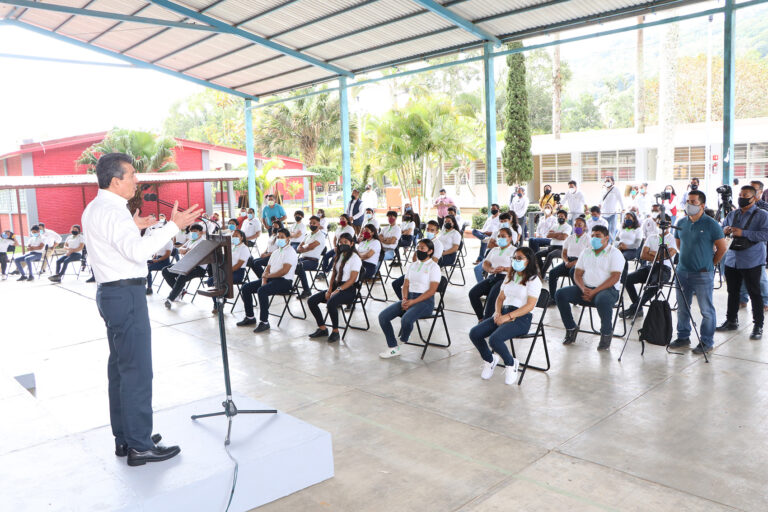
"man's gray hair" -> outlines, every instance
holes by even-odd
[[[109,188],[113,178],[123,179],[125,170],[122,164],[124,163],[133,164],[133,160],[129,155],[122,153],[108,153],[102,155],[97,162],[96,171],[99,189],[105,189]]]

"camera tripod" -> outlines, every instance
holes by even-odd
[[[641,288],[638,302],[633,313],[631,322],[626,334],[623,347],[618,360],[621,361],[639,312],[642,308],[643,298],[650,286],[655,286],[655,291],[651,301],[656,300],[660,297],[668,302],[673,289],[683,291],[680,283],[675,264],[669,252],[669,248],[665,242],[665,229],[672,229],[671,223],[661,221],[660,226],[660,243],[645,282]],[[697,324],[691,313],[690,305],[683,292],[678,295],[682,298],[682,304],[678,300],[678,307],[685,307],[690,319],[693,331],[700,346],[702,344]],[[669,260],[672,280],[668,282],[663,281],[663,268],[665,260]],[[670,339],[665,348],[668,354],[683,355],[683,353],[671,351],[669,347]],[[651,284],[651,279],[654,275],[654,269],[656,269],[656,285]],[[645,343],[641,338],[641,355],[644,354]],[[706,351],[703,352],[705,362],[710,363]],[[669,293],[664,297],[664,287],[669,288]],[[665,215],[663,206],[661,216]]]

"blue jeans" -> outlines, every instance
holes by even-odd
[[[619,297],[619,291],[614,287],[601,291],[594,296],[591,302],[587,303],[582,298],[582,292],[580,288],[574,285],[559,289],[555,294],[555,300],[563,321],[564,326],[568,329],[573,329],[577,327],[576,323],[573,318],[571,310],[571,304],[592,306],[596,308],[601,321],[600,335],[611,335],[613,331],[612,319],[613,315],[613,308]]]
[[[763,298],[764,305],[768,305],[768,273],[764,270],[762,273],[760,280],[760,292]],[[747,291],[746,284],[742,283],[740,290],[740,303],[749,303],[749,297]]]
[[[42,259],[42,253],[38,252],[30,252],[25,255],[14,260],[16,267],[23,278],[25,274],[21,263],[25,263],[30,271],[30,277],[34,277],[34,273],[32,270],[31,263]]]
[[[483,281],[483,271],[484,273],[483,266],[483,262],[481,261],[482,262],[474,266],[474,273],[476,280],[477,284]]]
[[[322,259],[321,264],[321,268],[323,272],[327,274],[331,271],[333,264],[333,260],[335,256],[335,250],[333,249],[326,252]]]
[[[147,276],[147,289],[151,289],[152,285],[152,271],[161,271],[167,267],[171,265],[171,256],[169,258],[155,262],[148,261],[147,264],[148,273]]]
[[[527,314],[497,327],[492,316],[482,321],[471,329],[469,333],[470,339],[477,349],[484,361],[493,362],[491,349],[499,355],[507,366],[514,365],[514,359],[506,343],[510,339],[525,335],[529,331],[532,320],[532,313]],[[512,306],[503,306],[502,315],[518,309]]]
[[[394,249],[383,249],[385,250],[385,254],[383,260],[385,261],[389,261],[394,259],[394,255],[395,253]]]
[[[714,344],[714,335],[716,323],[716,312],[713,302],[714,272],[691,272],[681,271],[678,267],[677,274],[682,290],[678,289],[677,294],[678,307],[677,312],[677,336],[681,339],[689,339],[691,331],[691,321],[690,314],[684,303],[683,297],[691,307],[694,292],[696,295],[702,318],[700,333],[701,341],[705,348],[711,348]]]
[[[551,242],[551,240],[547,238],[539,238],[533,237],[529,239],[529,247],[535,255],[542,247],[549,246]]]
[[[82,257],[82,253],[71,253],[73,254],[63,256],[57,259],[56,266],[56,275],[62,276],[66,271],[67,267],[70,262],[81,261]]]
[[[481,241],[479,253],[477,258],[478,262],[482,260],[485,254],[487,246],[487,241],[486,241],[489,236],[476,229],[472,229],[472,233],[477,239]]]
[[[457,254],[458,251],[450,254],[445,254],[439,258],[438,263],[439,267],[448,267],[453,266],[456,260]]]
[[[608,223],[608,228],[610,236],[612,241],[615,240],[618,232],[617,224],[617,220],[619,216],[618,214],[612,214],[610,215],[604,215],[603,217]]]
[[[469,291],[468,296],[470,304],[478,319],[481,320],[484,318],[489,306],[491,307],[491,311],[494,311],[495,305],[495,297],[498,297],[498,286],[496,295],[492,298],[491,294],[495,286],[503,281],[506,276],[504,275],[490,274],[487,279],[482,279],[473,287]],[[483,296],[487,296],[486,303],[483,306],[482,299]]]
[[[640,256],[641,248],[637,248],[635,249],[626,249],[628,250],[621,251],[626,261],[631,261],[636,259]]]
[[[389,306],[380,313],[378,318],[379,324],[385,336],[388,345],[391,349],[397,346],[397,342],[392,325],[393,318],[401,316],[400,340],[404,342],[408,341],[414,325],[419,318],[428,317],[432,312],[434,308],[434,295],[428,299],[412,305],[403,313],[400,300]],[[408,299],[414,299],[420,295],[419,293],[412,292],[408,294]]]

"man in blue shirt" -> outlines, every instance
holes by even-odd
[[[677,339],[669,345],[673,348],[690,346],[691,318],[689,308],[685,306],[684,301],[691,307],[694,292],[702,315],[701,332],[701,344],[694,348],[693,353],[700,354],[711,351],[714,346],[714,335],[716,323],[716,313],[713,303],[714,275],[714,266],[719,264],[727,249],[722,229],[716,220],[704,214],[706,203],[706,195],[698,190],[691,190],[684,209],[687,216],[679,221],[675,233],[677,247],[680,257],[677,272],[680,287],[677,291],[678,310],[677,315]]]
[[[728,331],[738,329],[739,294],[742,282],[746,285],[749,296],[752,302],[753,316],[753,329],[750,339],[761,340],[764,317],[763,300],[760,291],[761,275],[765,272],[766,250],[766,241],[768,241],[768,212],[757,207],[758,196],[754,187],[750,185],[742,186],[738,200],[739,207],[728,215],[724,223],[724,233],[733,237],[730,249],[725,257],[725,273],[728,295],[728,303],[726,321],[717,327],[717,331]]]
[[[265,230],[268,230],[272,225],[275,220],[282,222],[286,220],[287,218],[286,212],[280,204],[276,204],[274,195],[267,195],[265,198],[267,204],[263,209],[261,220]]]

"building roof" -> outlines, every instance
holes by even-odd
[[[5,0],[0,6],[0,23],[19,26],[102,52],[141,67],[149,67],[246,98],[262,97],[404,63],[481,47],[486,42],[498,43],[703,2],[699,0],[261,0],[45,0],[37,2],[26,0]]]

